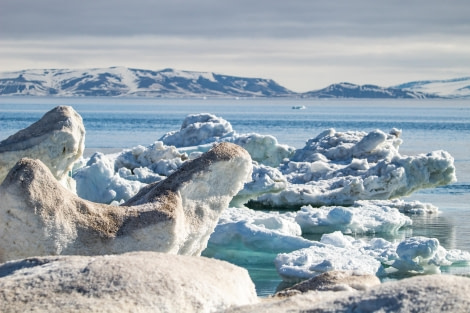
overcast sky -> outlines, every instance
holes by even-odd
[[[358,84],[368,83],[389,86],[414,80],[455,78],[470,75],[470,0],[343,0],[327,1],[305,0],[233,0],[85,0],[75,1],[53,0],[0,0],[0,71],[12,71],[35,68],[82,68],[120,66],[157,70],[167,68],[183,70],[206,71],[229,75],[270,78],[295,91],[307,91],[323,88],[330,84],[345,81]]]

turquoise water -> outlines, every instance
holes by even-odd
[[[458,182],[448,186],[420,191],[412,195],[408,199],[429,202],[439,207],[441,214],[432,216],[412,216],[414,225],[407,235],[420,235],[437,238],[446,249],[458,249],[470,251],[470,227],[467,222],[470,218],[470,100],[296,100],[278,99],[204,100],[170,99],[69,98],[0,97],[0,140],[35,122],[48,110],[58,105],[71,105],[83,118],[86,130],[86,147],[88,152],[113,150],[151,144],[167,132],[179,129],[184,118],[188,114],[205,112],[215,114],[229,121],[236,132],[268,134],[275,136],[281,143],[301,148],[308,139],[314,137],[327,128],[334,128],[339,131],[353,130],[368,131],[380,129],[386,132],[393,128],[401,129],[404,142],[400,149],[403,155],[414,155],[442,149],[448,151],[455,159]],[[248,268],[260,295],[272,293],[280,282],[272,264],[239,264]],[[293,110],[292,106],[305,105],[305,110]]]

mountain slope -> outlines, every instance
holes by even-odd
[[[44,70],[27,70],[16,72],[0,73],[0,95],[67,96],[136,96],[159,97],[194,97],[209,96],[222,97],[226,96],[235,97],[266,97],[289,96],[296,94],[268,79],[236,77],[203,72],[179,71],[168,69],[157,71],[134,69],[118,67],[111,68],[79,70],[66,70],[62,69]]]
[[[415,81],[402,84],[394,87],[415,92],[433,93],[441,97],[450,98],[466,98],[470,97],[470,77],[464,77],[462,78],[451,79],[445,80],[435,80]]]
[[[404,90],[397,88],[386,88],[373,85],[357,85],[349,83],[341,83],[337,84],[333,84],[323,89],[308,92],[303,94],[302,97],[307,98],[384,98],[382,99],[391,98],[402,98],[415,99],[432,98],[437,97],[430,94],[419,92]]]
[[[349,83],[333,84],[323,89],[300,93],[294,92],[269,79],[237,77],[206,72],[182,71],[167,69],[157,71],[119,67],[77,70],[63,69],[49,69],[27,70],[12,72],[0,72],[0,95],[55,96],[90,96],[145,97],[164,97],[168,98],[177,97],[197,98],[206,97],[285,97],[306,98],[371,98],[394,99],[399,98],[412,99],[435,98],[455,98],[470,97],[470,77],[451,80],[435,80],[410,82],[393,87],[382,87],[374,85],[357,85]]]

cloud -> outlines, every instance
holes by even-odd
[[[470,10],[467,0],[455,0],[448,2],[433,0],[396,1],[350,0],[324,1],[298,0],[289,1],[251,0],[224,1],[216,0],[163,0],[159,1],[145,0],[91,0],[73,1],[51,0],[3,0],[1,6],[1,37],[64,36],[84,35],[89,36],[121,36],[144,35],[222,38],[243,37],[266,37],[270,38],[287,37],[327,37],[331,36],[358,37],[404,36],[422,34],[439,33],[468,34],[470,30],[468,18]]]
[[[187,70],[209,71],[232,75],[271,78],[297,92],[322,88],[334,82],[372,83],[388,86],[412,80],[446,78],[468,76],[470,72],[470,6],[467,0],[447,2],[435,0],[393,1],[351,0],[323,1],[300,0],[284,1],[262,0],[240,0],[236,1],[204,0],[195,1],[185,0],[91,0],[73,1],[51,0],[1,0],[0,5],[0,69],[15,70],[27,68],[78,68],[120,66],[155,69],[170,67]]]

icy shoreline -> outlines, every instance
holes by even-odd
[[[181,210],[189,211],[189,221],[210,215],[216,221],[195,227],[193,222],[188,222],[189,227],[205,229],[201,241],[191,254],[198,256],[208,243],[204,256],[225,260],[237,264],[274,262],[277,272],[284,281],[291,283],[313,278],[329,272],[341,271],[383,277],[440,273],[442,267],[469,265],[470,253],[458,250],[446,250],[437,239],[417,236],[390,241],[380,238],[362,240],[353,238],[358,234],[395,234],[413,226],[409,214],[437,214],[438,208],[429,203],[403,201],[399,198],[420,189],[446,185],[456,180],[453,156],[442,150],[414,156],[400,155],[399,148],[402,143],[399,130],[393,129],[388,133],[378,130],[367,133],[359,131],[338,132],[331,128],[307,141],[304,148],[298,149],[281,144],[273,136],[256,134],[237,134],[228,121],[211,114],[203,113],[188,116],[183,122],[180,130],[168,133],[149,146],[138,146],[128,149],[110,149],[92,154],[86,149],[87,155],[77,161],[67,154],[67,161],[53,163],[58,173],[70,171],[70,177],[56,177],[66,187],[83,199],[109,207],[141,201],[133,198],[151,186],[165,185],[169,178],[187,170],[190,162],[206,157],[215,144],[240,147],[248,157],[242,162],[251,164],[238,173],[236,169],[238,165],[230,165],[231,175],[222,167],[213,166],[210,171],[203,171],[187,181],[188,187],[172,190],[181,196]],[[8,205],[19,206],[12,199],[2,206],[5,216],[3,223],[11,217]],[[61,231],[68,231],[70,225],[62,226],[55,221],[56,237],[63,240]],[[225,184],[231,195],[210,196],[213,190],[224,189]],[[305,234],[322,235],[319,241],[307,240]],[[48,151],[50,142],[44,147],[31,145],[33,150]],[[79,143],[78,156],[83,152],[83,139],[75,139]],[[151,239],[152,233],[145,233],[136,241]],[[178,226],[170,232],[177,238],[182,228]],[[147,228],[147,221],[133,223],[138,227]],[[3,148],[11,160],[15,150]],[[126,252],[140,246],[131,244],[121,251]],[[246,174],[252,172],[251,179],[244,184]],[[210,209],[202,211],[204,201]],[[214,207],[220,216],[211,213]],[[203,181],[207,178],[211,181],[209,185]],[[162,233],[159,238],[170,238]],[[4,189],[14,190],[5,184]],[[190,185],[199,183],[197,188]]]

